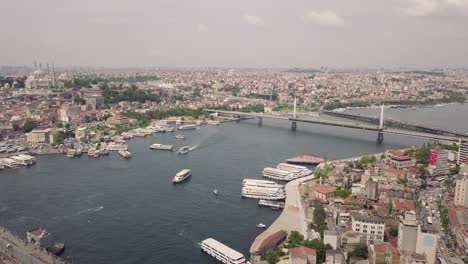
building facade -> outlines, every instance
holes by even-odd
[[[371,217],[363,214],[357,213],[351,213],[352,226],[352,230],[358,233],[362,236],[367,240],[378,241],[384,241],[384,237],[385,223],[383,219],[378,217]]]
[[[398,239],[397,245],[400,252],[405,253],[413,253],[416,251],[417,235],[418,231],[416,215],[414,211],[405,212],[404,216],[400,216],[399,222]]]
[[[49,129],[43,130],[39,130],[35,129],[28,133],[26,133],[27,142],[30,143],[34,144],[45,143],[49,143],[49,135],[50,131]]]
[[[463,206],[468,207],[468,177],[464,174],[461,179],[457,179],[456,182],[455,192],[454,203],[455,206]]]

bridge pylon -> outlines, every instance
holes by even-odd
[[[263,118],[262,117],[258,117],[258,126],[262,126]]]
[[[379,122],[379,127],[380,131],[378,132],[377,143],[379,144],[383,143],[384,137],[382,130],[383,130],[384,122],[384,103],[382,103]]]

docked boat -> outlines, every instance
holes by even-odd
[[[297,157],[292,158],[287,160],[287,162],[293,164],[297,164],[302,165],[300,164],[309,165],[316,165],[325,161],[324,159],[317,155],[309,154],[304,154]]]
[[[286,163],[282,163],[278,164],[277,168],[281,170],[289,171],[293,173],[298,177],[303,177],[311,175],[313,172],[313,171],[304,166],[294,165]]]
[[[262,206],[269,207],[272,209],[280,209],[284,208],[285,204],[284,202],[275,201],[271,201],[260,199],[262,200],[259,200],[258,206]]]
[[[127,150],[119,150],[118,152],[120,156],[121,156],[127,159],[130,158],[131,158],[131,153]]]
[[[83,152],[81,148],[77,148],[76,151],[75,156],[79,157],[82,156]]]
[[[191,177],[191,171],[188,169],[183,169],[174,176],[172,182],[174,183],[178,183],[182,182],[190,177]]]
[[[208,119],[207,124],[216,125],[220,125],[220,121],[210,120],[209,121]]]
[[[149,148],[149,149],[158,150],[167,150],[172,151],[173,149],[173,145],[168,145],[160,144],[154,143],[156,144],[152,144]]]
[[[109,151],[110,150],[108,150],[104,148],[105,149],[101,149],[100,151],[100,155],[102,155],[106,156],[110,154]]]
[[[189,125],[180,125],[178,128],[178,130],[191,130],[196,129],[196,125],[192,124],[187,124]]]
[[[213,192],[215,195],[218,195],[219,193],[217,189],[214,189]]]
[[[76,153],[76,150],[74,149],[69,149],[67,152],[66,156],[70,158],[71,158],[75,157]]]
[[[99,158],[101,153],[100,150],[93,149],[89,149],[87,155],[88,153],[88,157],[97,158]]]
[[[282,170],[274,168],[266,167],[264,169],[262,173],[263,177],[264,177],[276,180],[285,181],[289,181],[293,180],[297,178],[292,172],[284,170]]]
[[[29,160],[32,163],[30,164],[35,164],[36,162],[36,158],[32,156],[25,154],[19,154],[18,157],[22,157],[21,158]]]
[[[212,238],[208,238],[201,242],[201,247],[202,251],[215,258],[219,261],[223,263],[230,264],[247,264],[245,257],[240,253],[231,248]]]
[[[179,155],[183,155],[189,153],[190,151],[190,150],[189,146],[184,146],[180,148],[178,152]]]
[[[266,228],[266,225],[262,223],[260,223],[255,226],[258,228]]]
[[[185,136],[181,134],[178,134],[174,137],[177,139],[185,139]]]
[[[164,126],[163,128],[162,126],[160,130],[164,132],[174,132],[174,128],[169,126]]]
[[[14,156],[10,158],[14,160],[19,164],[25,166],[29,166],[33,164],[31,160],[30,159],[17,155],[19,156]]]
[[[264,180],[248,179],[244,179],[242,183],[242,197],[257,199],[270,200],[282,200],[286,198],[284,187],[283,185],[280,185],[272,181]]]
[[[2,162],[3,164],[6,168],[14,169],[19,167],[20,166],[18,162],[10,158],[3,158],[3,160],[0,160],[1,164]]]

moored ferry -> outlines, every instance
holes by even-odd
[[[129,158],[131,158],[131,153],[127,150],[119,150],[118,152],[120,156],[121,156],[128,159]]]
[[[178,130],[191,130],[196,129],[196,125],[190,124],[186,125],[180,125],[178,128]]]
[[[201,249],[209,255],[215,258],[219,261],[223,263],[230,264],[247,264],[245,257],[240,253],[231,248],[212,238],[208,238],[201,242]]]
[[[282,163],[278,164],[277,168],[282,170],[289,171],[300,177],[308,176],[312,174],[313,171],[304,166],[294,165],[286,163]]]
[[[314,165],[316,165],[325,161],[324,159],[317,155],[311,154],[304,154],[297,157],[291,158],[287,160],[288,163],[295,164]]]
[[[158,150],[168,150],[172,151],[173,149],[173,145],[168,145],[160,144],[154,143],[156,144],[152,144],[149,148],[149,149]]]
[[[191,177],[191,171],[188,169],[183,169],[174,176],[172,182],[174,183],[178,183],[182,182],[190,177]]]
[[[263,171],[262,173],[263,177],[264,177],[276,180],[286,181],[290,181],[296,178],[297,178],[292,172],[284,170],[282,170],[274,168],[266,167]]]
[[[263,180],[249,179],[244,179],[242,185],[242,197],[258,199],[271,200],[281,200],[286,198],[284,187],[283,185],[280,185],[272,181]]]

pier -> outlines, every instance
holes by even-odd
[[[4,256],[8,259],[16,261],[12,263],[31,264],[69,264],[66,261],[50,253],[44,248],[39,247],[37,244],[29,243],[25,240],[21,238],[5,228],[0,227],[0,256]]]

